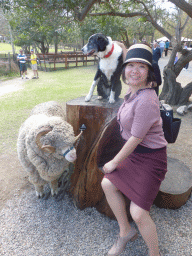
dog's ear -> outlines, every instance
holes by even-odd
[[[109,42],[108,38],[104,35],[100,33],[97,35],[98,49],[98,51],[105,51],[106,50],[106,46],[107,46]]]
[[[97,35],[97,39],[100,40],[106,40],[107,38],[107,36],[103,35],[105,34],[99,33]]]

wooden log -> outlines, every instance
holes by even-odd
[[[163,182],[162,183],[158,194],[154,202],[157,206],[161,208],[176,209],[180,208],[180,207],[186,203],[189,198],[191,194],[192,188],[192,174],[188,166],[187,166],[181,161],[180,160],[168,157],[168,171]]]
[[[103,191],[101,187],[101,181],[104,175],[99,168],[97,163],[98,159],[97,155],[100,142],[105,135],[106,128],[109,126],[111,120],[115,117],[118,109],[124,100],[120,99],[114,104],[109,104],[107,100],[97,100],[97,96],[93,96],[90,102],[85,102],[84,97],[78,98],[70,101],[66,103],[67,120],[74,128],[75,135],[79,134],[79,127],[83,124],[85,124],[87,128],[83,133],[77,148],[77,153],[78,157],[76,161],[75,166],[74,172],[71,178],[71,187],[70,191],[72,194],[75,204],[81,209],[88,207],[95,207],[101,212],[105,213],[107,216],[114,217],[112,212],[106,201]]]

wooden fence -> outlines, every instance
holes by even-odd
[[[14,57],[10,55],[10,53],[6,54],[1,54],[0,59],[0,67],[1,65],[5,67],[6,66],[7,67],[7,71],[10,72],[11,72],[11,61],[13,58]]]
[[[85,65],[87,65],[87,63],[93,63],[93,65],[97,63],[97,57],[95,56],[88,56],[81,53],[83,52],[77,52],[71,51],[73,52],[64,52],[57,54],[50,53],[48,54],[37,54],[37,56],[40,67],[41,70],[50,71],[50,69],[56,70],[65,68],[65,69],[69,68],[70,64],[72,64],[77,67],[79,63],[82,63],[83,67]],[[63,64],[60,68],[58,64]]]
[[[17,65],[14,64],[14,62],[17,63],[16,57],[12,54],[8,53],[6,54],[0,54],[0,75],[5,74],[3,75],[8,74],[13,71],[18,71]]]

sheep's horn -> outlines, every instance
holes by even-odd
[[[79,135],[75,137],[75,142],[77,142],[77,141],[81,136],[83,132],[82,130]]]
[[[45,135],[46,134],[52,130],[52,128],[48,126],[47,127],[43,127],[41,128],[36,136],[36,143],[39,148],[39,149],[44,150],[44,151],[49,153],[53,153],[55,152],[55,148],[49,145],[45,145],[43,146],[40,141],[41,136]]]
[[[80,128],[80,132],[81,131],[79,135],[75,137],[75,141],[76,143],[81,136],[84,130],[86,130],[86,128],[85,124],[82,124]]]

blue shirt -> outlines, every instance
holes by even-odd
[[[165,44],[165,48],[169,48],[169,46],[170,42],[168,41],[166,41]]]
[[[161,52],[159,47],[158,47],[154,49],[153,47],[153,58],[152,56],[153,61],[158,62],[158,61],[161,56]]]
[[[18,59],[20,63],[26,63],[26,55],[24,54],[20,54],[17,56],[17,60]]]

